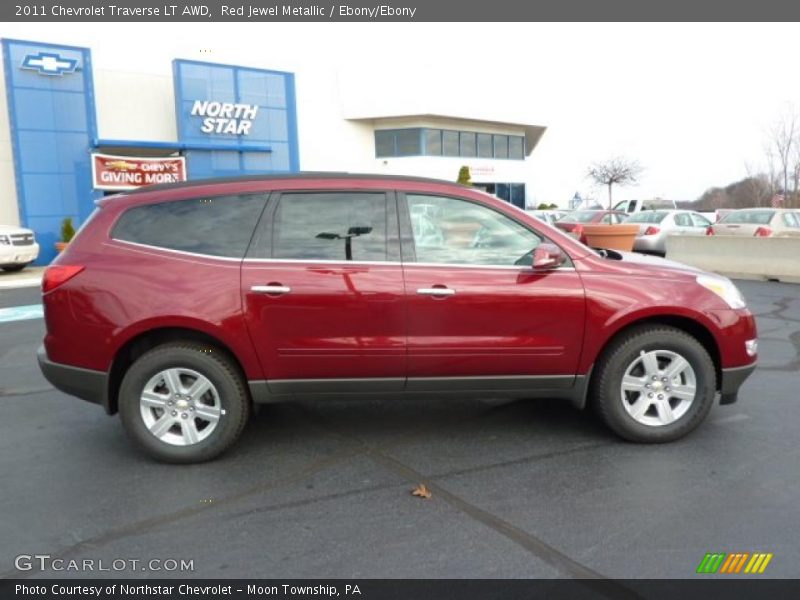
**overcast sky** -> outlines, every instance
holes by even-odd
[[[87,46],[93,51],[94,68],[169,73],[172,58],[190,58],[295,71],[301,91],[303,73],[335,69],[357,102],[451,109],[459,114],[545,125],[548,129],[529,160],[535,179],[533,194],[537,200],[565,204],[575,191],[588,192],[593,188],[584,175],[589,162],[619,155],[638,160],[645,169],[640,185],[615,192],[615,198],[660,196],[679,200],[696,199],[707,187],[726,184],[746,176],[746,164],[763,164],[764,146],[771,125],[789,103],[800,103],[797,42],[800,26],[793,24],[346,24],[327,23],[311,24],[5,24],[0,24],[0,36]]]

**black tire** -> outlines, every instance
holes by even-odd
[[[186,464],[208,461],[220,455],[233,445],[242,432],[250,413],[250,405],[243,378],[235,364],[222,353],[208,346],[190,342],[178,342],[159,346],[145,353],[134,362],[123,377],[119,392],[119,411],[124,428],[135,444],[155,459],[165,462]],[[167,443],[152,433],[145,423],[140,407],[140,398],[147,383],[160,372],[174,368],[190,369],[200,374],[214,385],[222,411],[216,426],[204,439],[190,445],[179,446]],[[180,423],[176,422],[178,431],[182,431]]]
[[[24,269],[30,263],[24,263],[26,264],[22,264],[3,266],[2,269],[7,272],[18,272]]]
[[[713,361],[704,347],[695,338],[683,331],[668,326],[643,326],[627,331],[606,348],[596,366],[596,377],[592,386],[594,408],[600,417],[616,434],[629,441],[643,443],[660,443],[673,441],[686,435],[693,430],[705,419],[713,404],[716,393],[716,371]],[[629,367],[639,358],[642,351],[649,352],[658,350],[672,352],[684,358],[689,364],[694,372],[696,388],[695,396],[682,416],[668,424],[657,425],[645,424],[636,420],[623,405],[627,400],[631,406],[639,396],[633,393],[626,401],[621,390],[622,379]],[[654,403],[647,414],[653,414],[658,412]]]

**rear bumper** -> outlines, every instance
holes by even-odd
[[[108,398],[108,374],[104,372],[91,370],[53,362],[48,359],[44,345],[41,345],[37,352],[39,366],[44,376],[56,389],[92,403],[102,405],[109,413]]]
[[[753,364],[740,367],[722,369],[722,377],[720,387],[720,393],[721,395],[720,404],[730,404],[736,402],[739,389],[744,382],[753,372],[756,369],[757,363],[751,363]]]

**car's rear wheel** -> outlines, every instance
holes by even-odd
[[[707,415],[714,401],[716,389],[716,372],[714,364],[706,349],[695,338],[683,331],[666,326],[643,326],[625,333],[608,347],[598,362],[596,379],[593,386],[595,407],[602,420],[620,436],[630,441],[652,443],[673,441],[687,434],[698,426]]]
[[[216,457],[229,448],[241,434],[249,413],[249,403],[242,376],[229,358],[213,348],[195,343],[170,343],[150,350],[137,359],[126,372],[119,389],[119,410],[124,427],[136,444],[153,457],[166,462],[189,463],[206,461]]]

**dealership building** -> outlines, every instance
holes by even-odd
[[[546,129],[538,124],[503,121],[501,105],[491,120],[433,106],[403,111],[376,104],[349,106],[342,102],[341,81],[310,73],[275,70],[266,58],[248,59],[247,64],[235,65],[168,57],[150,73],[92,68],[92,48],[36,41],[2,40],[3,70],[0,116],[0,224],[33,228],[42,247],[38,264],[51,262],[64,218],[71,217],[77,227],[93,211],[95,198],[155,183],[225,176],[313,171],[356,172],[413,175],[455,180],[461,167],[469,166],[473,184],[522,208],[530,201],[530,156]]]

